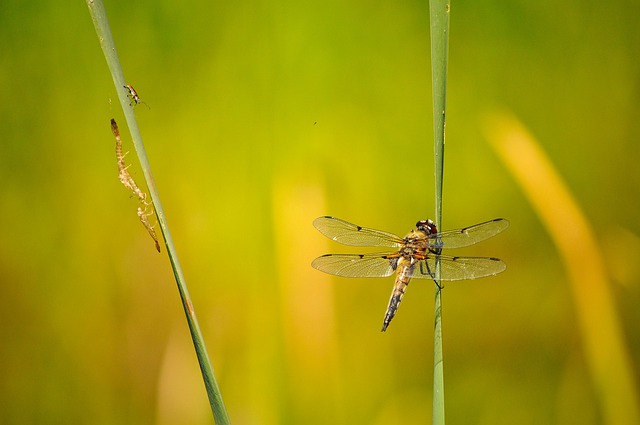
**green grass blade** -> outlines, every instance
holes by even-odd
[[[444,387],[443,364],[442,344],[441,315],[441,289],[436,286],[435,303],[434,347],[434,377],[433,400],[432,425],[444,425],[445,421],[444,416]]]
[[[198,323],[171,235],[169,231],[159,195],[156,189],[148,160],[132,107],[125,88],[126,83],[109,26],[102,0],[87,0],[87,4],[119,98],[132,138],[158,219],[174,274],[201,370],[215,421],[219,425],[226,425],[230,423],[205,345]]]
[[[448,52],[449,17],[449,0],[430,0],[431,38],[432,84],[433,94],[434,124],[435,182],[435,216],[434,220],[439,230],[442,223],[442,200],[444,157],[445,131],[446,91]]]
[[[431,55],[434,122],[435,198],[435,216],[434,220],[438,229],[442,229],[442,196],[443,182],[446,104],[446,85],[448,54],[449,18],[450,5],[449,0],[430,0]],[[444,413],[444,387],[441,320],[442,319],[441,288],[436,284],[435,305],[434,360],[433,421],[433,425],[444,425],[445,421]],[[436,276],[439,276],[439,266],[436,265]]]

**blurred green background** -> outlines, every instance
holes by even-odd
[[[355,252],[325,239],[310,225],[314,217],[329,214],[366,226],[403,234],[434,211],[430,56],[427,2],[238,2],[116,1],[105,4],[125,75],[151,109],[135,108],[153,171],[228,411],[234,424],[419,424],[431,421],[433,321],[433,285],[427,281],[414,282],[387,333],[379,333],[393,279],[347,280],[324,275],[310,268],[311,259],[326,252]],[[630,358],[640,358],[640,147],[640,2],[628,0],[599,2],[461,1],[452,3],[443,228],[461,227],[501,216],[511,220],[509,231],[461,253],[503,258],[508,271],[490,279],[449,284],[444,291],[444,361],[447,422],[451,424],[603,424],[597,389],[588,370],[566,273],[548,234],[517,184],[482,135],[482,118],[496,108],[510,110],[532,131],[565,180],[594,229],[609,274]],[[3,0],[0,6],[1,187],[0,198],[0,424],[209,424],[213,422],[165,250],[159,256],[135,213],[136,201],[119,183],[109,118],[120,121],[126,151],[133,149],[85,2],[30,2]],[[131,174],[142,184],[142,175],[130,152]]]

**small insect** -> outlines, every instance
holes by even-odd
[[[134,106],[141,103],[144,104],[150,109],[149,105],[145,102],[141,100],[135,89],[134,89],[132,85],[128,84],[124,86],[128,91],[128,95],[131,101],[130,105],[133,107]]]
[[[138,216],[140,220],[147,230],[149,234],[155,242],[155,246],[158,252],[161,252],[161,250],[158,238],[153,226],[148,222],[148,217],[154,215],[154,211],[148,212],[145,207],[144,211],[141,207],[138,207],[137,212]]]
[[[117,162],[118,162],[119,178],[123,185],[134,193],[142,203],[147,204],[146,199],[147,195],[137,185],[128,171],[128,166],[125,165],[124,156],[127,156],[122,151],[122,142],[117,124],[115,120],[111,118],[111,128],[116,140],[116,147],[115,147]]]

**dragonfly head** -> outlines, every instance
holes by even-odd
[[[428,219],[429,220],[421,220],[416,223],[416,226],[417,230],[421,231],[428,235],[435,234],[437,233],[437,229],[435,224],[432,220]]]

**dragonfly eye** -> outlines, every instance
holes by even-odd
[[[429,220],[421,220],[416,223],[416,228],[421,231],[429,235],[430,234],[435,234],[437,233],[437,229],[435,224],[432,220],[428,219]]]

